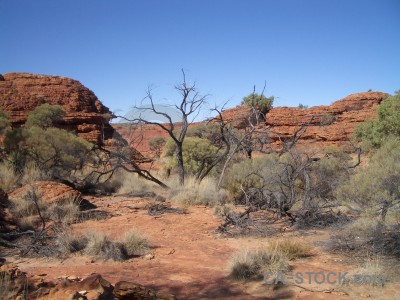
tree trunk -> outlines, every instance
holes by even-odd
[[[179,183],[180,185],[184,185],[184,168],[183,155],[182,144],[178,144],[177,146],[177,150],[176,155],[178,167]]]

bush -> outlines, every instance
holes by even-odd
[[[206,166],[209,162],[210,158],[218,152],[218,148],[212,144],[209,140],[197,137],[186,137],[183,143],[183,158],[185,167],[185,171],[190,174],[195,175],[199,170],[202,163],[205,162]],[[163,153],[163,157],[170,158],[164,168],[177,168],[177,162],[174,157],[176,150],[176,144],[172,139],[168,139],[165,145]],[[214,168],[211,174],[216,172]]]
[[[325,114],[327,115],[323,115],[321,118],[320,124],[321,126],[325,126],[330,125],[335,122],[336,118],[333,114]]]
[[[11,205],[11,213],[14,218],[22,218],[31,216],[35,216],[39,214],[38,207],[41,213],[46,210],[46,206],[41,199],[41,194],[37,190],[33,189],[32,190],[28,190],[26,194],[21,197],[10,199]]]
[[[0,188],[7,192],[17,187],[19,180],[20,176],[17,173],[12,165],[8,163],[4,162],[3,162],[1,163],[0,164]]]
[[[82,251],[86,248],[88,241],[87,237],[81,236],[77,236],[71,232],[72,231],[66,228],[61,228],[56,231],[56,235],[57,235],[55,243],[59,250],[61,254],[66,255],[80,251]]]
[[[127,258],[127,254],[122,244],[120,243],[111,241],[109,238],[102,233],[88,233],[86,236],[87,240],[87,244],[85,248],[85,253],[89,255],[101,258],[106,260],[111,259],[118,261],[123,260]]]
[[[132,256],[136,256],[143,255],[148,249],[147,243],[147,239],[139,235],[135,232],[134,231],[130,231],[125,234],[121,242],[127,255],[131,257]]]
[[[297,239],[285,239],[281,240],[275,240],[269,243],[267,248],[271,251],[276,251],[277,253],[281,253],[284,256],[289,260],[293,260],[295,259],[309,256],[311,247],[307,245],[302,241]]]
[[[274,96],[272,96],[268,98],[263,95],[260,95],[256,93],[252,93],[242,99],[242,104],[247,104],[259,110],[261,114],[265,115],[272,107],[273,102],[274,100]]]
[[[267,185],[266,188],[271,190],[277,188],[278,181],[279,179],[278,174],[282,171],[282,167],[279,162],[279,158],[275,155],[267,155],[263,157],[259,157],[249,160],[245,160],[233,165],[228,171],[224,178],[223,185],[226,189],[231,200],[238,204],[244,204],[244,191],[247,191],[253,188],[259,189]]]
[[[400,191],[398,184],[400,181],[400,140],[393,138],[386,141],[382,146],[371,158],[368,166],[360,170],[347,181],[340,185],[336,192],[337,197],[352,208],[359,211],[364,211],[367,209],[374,209],[376,215],[380,215],[384,223],[388,212],[393,209],[398,209],[398,200],[400,197]]]
[[[259,250],[252,252],[247,250],[240,253],[234,256],[231,261],[230,270],[230,277],[237,280],[246,279],[260,279],[266,272],[270,272],[275,275],[279,272],[284,272],[288,270],[289,265],[286,257],[280,252],[276,249],[271,251],[267,250]]]
[[[45,128],[52,127],[56,123],[61,121],[65,115],[65,112],[61,106],[57,105],[44,104],[37,107],[33,111],[29,113],[25,126],[28,127],[39,126],[37,127]]]
[[[45,215],[48,219],[54,221],[54,222],[70,224],[77,222],[78,218],[80,214],[80,203],[75,201],[75,199],[66,199],[65,201],[53,203],[46,208]]]
[[[364,142],[365,146],[371,146],[377,148],[381,146],[390,136],[400,137],[400,93],[396,93],[396,95],[387,98],[378,106],[377,111],[377,118],[373,120],[367,121],[359,125],[355,130],[354,135],[356,140]]]
[[[218,204],[224,203],[226,199],[226,194],[224,190],[217,190],[216,183],[214,179],[210,177],[207,177],[199,183],[192,177],[190,177],[185,180],[184,186],[177,185],[173,185],[170,191],[169,197],[176,202],[182,206],[197,205],[207,205],[214,206]]]
[[[126,194],[139,195],[150,192],[153,192],[157,186],[153,183],[147,180],[140,178],[137,174],[133,173],[125,172],[116,174],[115,184],[118,186],[117,193],[122,194]]]

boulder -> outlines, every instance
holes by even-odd
[[[49,204],[71,200],[78,202],[81,198],[81,193],[66,185],[61,183],[50,181],[37,181],[32,184],[26,185],[13,191],[8,194],[9,199],[13,199],[20,198],[24,197],[29,190],[35,189],[41,196],[42,201]]]

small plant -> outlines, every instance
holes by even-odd
[[[68,224],[73,223],[77,221],[80,214],[79,202],[76,202],[75,199],[69,198],[64,201],[60,202],[56,202],[47,207],[45,214],[47,218],[53,221],[58,222],[62,222]]]
[[[336,117],[332,114],[326,114],[322,116],[321,117],[320,125],[322,126],[325,126],[330,125],[336,121]]]
[[[311,248],[309,245],[304,244],[304,242],[300,240],[296,239],[283,239],[281,240],[276,240],[272,242],[268,245],[268,249],[272,250],[270,251],[274,251],[274,250],[283,255],[289,260],[293,260],[299,258],[308,256]]]
[[[121,184],[117,191],[119,195],[120,194],[127,194],[138,195],[150,192],[153,192],[156,186],[155,184],[145,180],[141,178],[135,174],[131,173],[122,173],[119,175],[121,178],[120,180]]]
[[[148,250],[147,243],[147,239],[139,235],[135,232],[134,231],[130,231],[125,234],[121,242],[124,248],[127,255],[130,256],[137,256],[142,255]]]
[[[177,187],[170,190],[170,197],[181,206],[200,205],[207,205],[214,206],[221,203],[224,203],[226,199],[226,193],[222,190],[217,190],[215,181],[211,177],[207,177],[199,183],[193,178],[188,178],[186,181],[184,186],[175,186]]]
[[[107,236],[102,233],[88,233],[86,236],[88,242],[85,248],[85,253],[92,256],[99,257],[105,259],[111,259],[119,261],[126,259],[127,257],[126,251],[121,243],[114,242],[110,240]]]
[[[1,163],[0,164],[0,188],[7,192],[18,186],[17,185],[19,180],[20,175],[18,175],[12,165],[8,163],[3,162]]]
[[[277,249],[269,250],[264,249],[251,252],[247,250],[240,253],[233,257],[231,262],[230,271],[230,277],[234,279],[240,280],[245,279],[260,279],[267,272],[271,272],[272,274],[276,274],[279,272],[286,272],[289,266],[287,258],[280,252]]]
[[[299,103],[298,108],[302,109],[306,109],[310,106],[306,105],[305,105],[301,103]]]
[[[72,253],[84,250],[87,245],[88,241],[87,237],[81,236],[79,237],[74,234],[68,229],[64,227],[60,227],[59,229],[56,229],[56,236],[57,234],[56,243],[57,247],[58,245],[58,250],[63,254],[67,255]]]

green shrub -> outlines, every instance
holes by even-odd
[[[52,126],[56,123],[61,121],[65,115],[65,112],[62,107],[58,105],[43,104],[37,107],[33,111],[29,113],[25,126],[30,127],[37,126],[43,128],[47,128]]]
[[[197,137],[186,137],[183,143],[183,158],[185,167],[185,171],[193,175],[197,173],[202,163],[204,162],[207,164],[209,161],[209,157],[214,155],[218,152],[218,148],[212,144],[209,140]],[[177,168],[177,163],[175,157],[176,145],[172,139],[168,139],[164,147],[163,156],[169,158],[164,168]],[[216,172],[215,169],[210,173]]]
[[[268,98],[263,95],[260,95],[256,93],[252,93],[242,99],[242,104],[247,104],[258,109],[260,113],[265,115],[272,107],[273,102],[274,100],[274,96],[268,97]]]
[[[263,157],[259,157],[249,160],[245,160],[233,165],[227,172],[226,176],[224,178],[223,185],[226,189],[231,200],[242,205],[243,202],[244,192],[252,188],[261,188],[265,185],[266,188],[273,189],[277,188],[279,178],[278,174],[282,171],[282,166],[279,162],[279,158],[275,155],[266,155]]]
[[[374,209],[377,215],[379,214],[384,222],[388,211],[392,209],[397,209],[398,200],[400,196],[400,191],[398,183],[400,182],[400,139],[391,138],[384,143],[378,151],[372,156],[368,166],[360,170],[347,181],[342,184],[336,191],[337,197],[354,209],[361,211],[368,209]]]
[[[377,118],[373,120],[367,121],[358,126],[355,130],[354,134],[357,141],[363,141],[366,147],[370,145],[373,147],[379,147],[385,142],[387,138],[391,136],[400,137],[400,92],[395,95],[384,99],[377,109]]]

